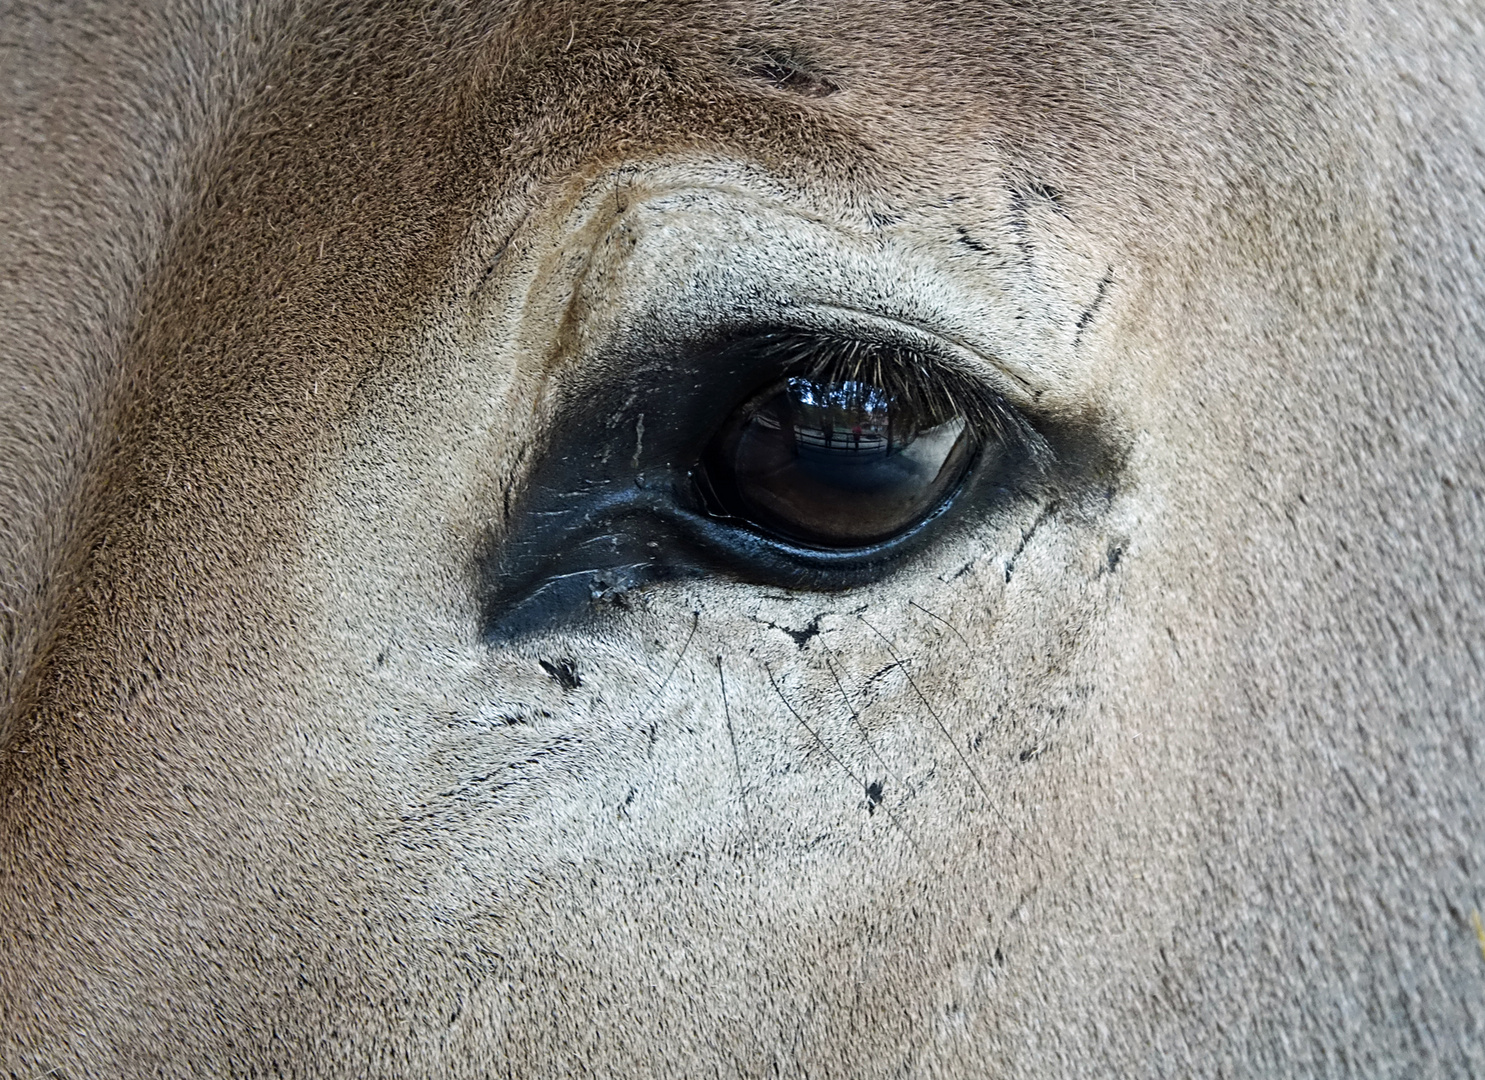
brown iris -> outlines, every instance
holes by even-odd
[[[927,413],[872,382],[857,379],[834,381],[792,376],[750,399],[731,416],[709,449],[702,465],[706,482],[726,512],[790,541],[819,548],[855,548],[882,542],[908,530],[934,512],[956,488],[972,460],[975,441],[966,418],[954,412]]]

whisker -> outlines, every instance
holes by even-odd
[[[697,631],[699,623],[699,611],[693,611],[693,622],[685,642],[670,670],[653,695],[655,696],[662,692],[683,659]]]
[[[651,694],[640,711],[642,716],[656,702],[684,658],[696,634],[699,623],[699,610],[695,610],[689,634],[669,671],[659,685]],[[657,736],[657,721],[652,719],[647,730],[649,749],[652,753]]]
[[[765,662],[764,667],[771,684],[786,708],[806,731],[811,735],[821,748],[846,774],[863,793],[867,790],[866,784],[829,746],[814,728],[810,726],[788,700],[781,690],[769,665]],[[917,840],[886,804],[882,801],[881,807],[891,821],[903,834],[920,860],[927,868],[933,869]]]
[[[722,657],[718,654],[716,661],[724,711],[724,717],[730,741],[739,791],[739,800],[748,831],[751,851],[756,865],[757,859],[756,832],[747,803],[747,791],[742,774],[738,742],[730,715],[730,708],[727,693]]]
[[[858,613],[857,618],[882,640],[889,654],[900,667],[925,708],[984,796],[987,806],[1006,828],[1008,836],[1034,857],[1036,853],[1017,834],[1004,814],[995,803],[988,787],[959,745],[912,676],[909,668],[896,651],[889,639]]]
[[[876,748],[871,739],[868,730],[860,718],[860,712],[853,705],[839,675],[836,670],[836,666],[844,668],[834,650],[820,637],[820,643],[834,660],[834,665],[828,657],[825,665],[841,695],[851,719],[871,755],[880,763],[883,769],[900,790],[906,791],[906,785]]]
[[[952,623],[912,600],[909,600],[909,605],[921,611],[950,629],[966,646],[970,648],[970,644],[962,633]]]

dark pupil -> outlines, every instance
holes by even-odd
[[[792,540],[816,546],[853,547],[884,540],[911,527],[936,508],[953,489],[969,461],[971,439],[963,416],[925,417],[899,403],[885,389],[865,381],[824,382],[797,376],[743,407],[724,430],[707,463],[709,478],[729,511]]]

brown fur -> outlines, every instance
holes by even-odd
[[[1471,918],[1482,897],[1482,347],[1480,18],[1467,7],[1094,3],[256,5],[230,14],[168,5],[0,15],[17,92],[0,104],[6,155],[0,503],[7,725],[0,774],[0,1065],[13,1076],[653,1076],[1475,1075],[1485,1071],[1485,960]],[[1010,508],[869,587],[834,594],[755,587],[722,577],[648,588],[619,620],[498,647],[479,637],[477,553],[506,534],[561,403],[622,362],[601,345],[733,311],[732,289],[769,304],[770,290],[941,326],[996,363],[1010,395],[1119,449],[1099,495]],[[574,657],[582,685],[560,686],[539,661]],[[887,781],[881,808],[861,796],[866,776]]]

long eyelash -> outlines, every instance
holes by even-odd
[[[1050,462],[1052,454],[1046,441],[1015,407],[982,383],[952,369],[930,353],[904,345],[877,343],[807,331],[783,331],[762,336],[759,350],[788,374],[800,375],[823,383],[868,382],[885,390],[898,405],[915,413],[925,428],[959,416],[964,418],[977,440],[993,439],[1021,450],[1041,465]]]

